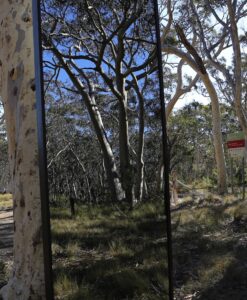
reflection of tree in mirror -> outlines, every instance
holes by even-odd
[[[8,188],[9,178],[8,156],[8,151],[7,136],[5,123],[4,118],[1,107],[1,101],[0,104],[0,154],[1,152],[0,159],[0,193],[6,192]]]
[[[85,105],[100,147],[102,154],[109,192],[114,201],[125,198],[132,208],[133,202],[142,200],[145,180],[144,171],[144,132],[150,132],[150,125],[146,123],[148,114],[145,110],[150,106],[158,103],[158,98],[151,105],[151,101],[155,96],[153,90],[156,86],[155,79],[157,75],[155,61],[155,36],[153,10],[153,5],[151,1],[116,1],[94,2],[93,6],[89,5],[87,1],[76,3],[72,2],[65,5],[58,1],[46,1],[42,7],[45,20],[43,24],[43,37],[44,47],[47,51],[45,57],[47,69],[52,69],[50,80],[53,76],[69,78],[72,86],[66,84],[67,88],[80,95],[79,99]],[[114,116],[115,124],[110,128],[103,115]],[[53,60],[48,58],[53,54]],[[135,145],[132,141],[136,141]]]
[[[158,69],[156,59],[156,37],[153,1],[117,1],[66,1],[44,1],[41,6],[42,10],[42,20],[46,101],[46,111],[48,166],[52,223],[53,251],[55,282],[55,292],[57,296],[66,292],[69,299],[166,299],[168,290],[166,254],[165,223],[162,194],[156,188],[156,167],[161,156],[161,131]]]
[[[12,242],[13,238],[12,234],[13,230],[12,221],[12,195],[8,194],[9,190],[9,186],[10,178],[9,174],[8,153],[8,148],[6,128],[4,117],[3,110],[1,102],[0,103],[0,229],[1,233],[0,248],[0,288],[6,284],[9,275],[12,262]]]

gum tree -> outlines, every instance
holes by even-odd
[[[168,10],[167,24],[163,31],[162,39],[163,41],[163,53],[177,57],[182,60],[195,71],[200,80],[203,84],[212,103],[212,117],[213,141],[215,152],[215,158],[217,167],[218,185],[218,191],[220,194],[227,192],[227,178],[225,161],[221,128],[221,117],[220,106],[217,91],[208,70],[208,65],[203,51],[201,51],[202,47],[201,40],[193,26],[196,16],[194,12],[189,10],[190,1],[185,0],[180,2],[167,0],[167,12]],[[217,58],[222,52],[221,39],[220,42],[213,40],[210,48],[214,49],[213,58]],[[204,8],[203,12],[207,10]]]
[[[7,129],[10,173],[13,198],[14,220],[14,247],[13,270],[11,276],[7,285],[1,289],[1,294],[4,300],[23,299],[45,299],[44,284],[43,257],[40,197],[37,143],[36,115],[35,104],[34,61],[32,15],[32,1],[28,0],[9,1],[5,0],[0,0],[0,22],[1,26],[0,35],[0,93],[3,103]]]

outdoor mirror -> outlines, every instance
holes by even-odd
[[[8,270],[12,263],[13,233],[13,208],[12,199],[9,188],[10,177],[9,173],[8,152],[7,138],[6,127],[4,117],[3,108],[1,102],[1,96],[0,98],[0,288],[7,283]]]
[[[166,223],[164,193],[164,165],[163,148],[165,123],[161,121],[164,110],[161,106],[162,101],[160,91],[161,76],[157,46],[157,3],[151,0],[63,1],[44,0],[40,2],[42,36],[46,137],[47,166],[49,189],[49,199],[54,299],[168,299],[169,290]]]

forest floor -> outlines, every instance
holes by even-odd
[[[129,299],[150,300],[167,299],[167,273],[166,255],[165,220],[161,213],[162,204],[158,208],[153,204],[145,205],[135,209],[133,213],[126,211],[121,212],[110,207],[83,207],[74,219],[70,217],[69,210],[52,209],[52,227],[54,270],[54,283],[56,299],[75,299],[112,300]],[[247,300],[247,202],[232,196],[220,197],[206,192],[192,198],[191,195],[184,196],[178,205],[172,209],[175,295],[174,300]]]
[[[13,241],[13,217],[12,204],[11,195],[0,195],[0,289],[6,282],[8,273],[11,268],[12,263]]]
[[[205,197],[183,198],[183,201],[174,208],[172,213],[173,245],[174,264],[175,274],[174,278],[175,292],[175,299],[180,300],[184,299],[217,300],[247,300],[247,201],[239,200],[238,197],[229,196],[221,197],[210,194]]]
[[[148,204],[136,208],[131,212],[122,207],[110,206],[80,207],[75,218],[71,218],[67,209],[52,208],[52,239],[54,277],[54,287],[56,299],[63,299],[78,300],[85,299],[92,300],[117,299],[167,299],[166,293],[167,289],[167,276],[165,225],[165,220],[162,209],[162,205]]]
[[[132,213],[121,207],[85,206],[78,208],[76,217],[71,218],[69,209],[51,208],[52,224],[52,242],[55,295],[57,299],[119,300],[123,299],[148,300],[168,299],[166,294],[168,283],[166,276],[167,272],[166,253],[165,221],[161,204],[150,203],[137,207]],[[247,201],[229,195],[224,198],[210,193],[204,193],[192,197],[186,194],[172,210],[175,300],[247,300]],[[12,252],[12,236],[13,224],[11,208],[11,200],[0,198],[0,287],[7,281],[6,274],[11,264]]]

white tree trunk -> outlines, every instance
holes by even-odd
[[[232,1],[228,0],[227,0],[227,4],[229,17],[231,26],[230,28],[231,32],[231,36],[234,56],[233,55],[234,65],[234,72],[233,89],[234,101],[236,112],[237,115],[241,126],[243,131],[244,131],[246,138],[247,136],[247,117],[242,105],[242,68],[241,53],[241,49],[239,40],[238,29]]]
[[[219,105],[218,97],[215,89],[208,75],[209,74],[201,74],[201,78],[206,88],[208,93],[211,100],[212,110],[212,121],[213,141],[215,153],[215,156],[217,168],[217,173],[218,191],[221,195],[227,192],[227,180],[225,158],[224,153],[222,136],[221,129],[221,115]]]
[[[194,59],[186,53],[178,49],[171,46],[163,45],[163,52],[170,53],[175,55],[185,60],[188,64],[199,76],[208,92],[211,101],[212,107],[212,115],[213,141],[215,153],[216,165],[217,165],[218,193],[222,194],[227,192],[227,177],[224,152],[222,141],[221,124],[221,117],[219,105],[218,96],[213,84],[208,74],[202,61],[199,56],[197,57],[201,60],[199,62]]]
[[[44,265],[42,239],[40,194],[37,143],[37,137],[35,101],[34,68],[33,43],[33,26],[32,28],[31,0],[18,0],[14,1],[0,0],[0,22],[1,26],[0,35],[0,68],[1,82],[0,93],[3,99],[8,138],[10,170],[11,174],[14,209],[14,260],[12,276],[6,286],[2,288],[1,293],[4,300],[33,299],[45,299],[44,270]]]
[[[127,111],[128,101],[127,92],[125,88],[126,78],[122,75],[123,71],[123,63],[125,52],[123,39],[124,41],[125,30],[120,30],[118,35],[118,39],[117,54],[115,61],[116,65],[116,88],[120,96],[118,97],[119,103],[119,148],[120,164],[120,168],[121,180],[123,188],[125,192],[126,199],[132,209],[135,200],[134,172],[133,167],[130,155],[129,132],[128,125],[129,127],[129,123]]]
[[[139,136],[138,147],[137,168],[137,201],[141,201],[143,200],[144,188],[144,157],[143,159],[144,153],[144,138],[145,140],[144,134],[145,124],[144,115],[145,111],[144,104],[144,99],[142,93],[138,90],[137,92],[139,100]]]
[[[103,122],[98,108],[94,97],[92,95],[91,99],[88,95],[85,95],[84,99],[91,119],[102,150],[106,171],[107,178],[112,197],[112,201],[122,201],[125,195],[120,181],[117,173],[117,169],[113,153],[109,142],[106,135]]]
[[[130,209],[135,202],[134,177],[133,166],[131,162],[130,154],[129,135],[128,128],[127,105],[127,95],[125,98],[124,95],[121,103],[119,100],[119,140],[120,162],[120,167],[121,179],[122,185],[126,195],[126,199],[130,205]]]
[[[157,193],[159,193],[163,191],[164,185],[163,183],[164,179],[164,161],[163,156],[162,156],[159,161],[159,163],[156,176],[157,180],[156,179],[157,183]]]

